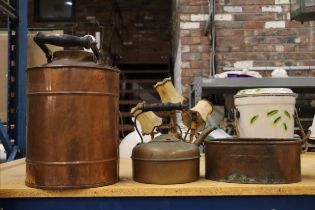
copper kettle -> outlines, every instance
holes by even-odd
[[[132,152],[132,157],[133,178],[136,182],[155,184],[176,184],[192,182],[199,179],[199,172],[200,170],[199,165],[200,159],[199,146],[208,135],[215,128],[207,128],[201,133],[193,143],[187,142],[168,134],[163,134],[146,143],[141,143],[135,146]],[[168,103],[166,104],[148,105],[143,107],[143,111],[150,111],[179,109],[183,109],[183,104],[174,104]]]

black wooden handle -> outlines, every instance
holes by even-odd
[[[140,104],[142,105],[137,108],[143,111],[143,112],[150,111],[170,111],[179,110],[183,110],[188,108],[188,106],[187,104],[177,103],[165,103],[147,104],[143,103],[144,104]]]
[[[74,36],[65,34],[61,35],[46,35],[42,32],[38,32],[34,38],[35,43],[43,50],[46,56],[48,62],[51,62],[52,60],[53,55],[51,51],[45,44],[49,44],[62,47],[83,47],[87,49],[91,49],[98,60],[100,59],[100,52],[97,47],[97,43],[94,37],[90,35],[88,35],[81,37]]]

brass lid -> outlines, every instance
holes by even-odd
[[[147,143],[141,143],[134,147],[131,158],[135,160],[158,161],[167,161],[182,160],[186,160],[195,159],[200,157],[199,151],[199,147],[194,144],[182,141],[174,137],[167,134],[164,134],[157,137],[151,141]]]

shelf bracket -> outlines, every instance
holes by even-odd
[[[13,147],[11,143],[10,142],[9,135],[8,137],[7,130],[3,125],[0,119],[0,141],[3,145],[5,150],[8,155],[12,152]]]
[[[7,103],[8,101],[7,120],[7,137],[4,133],[3,137],[4,141],[9,142],[13,140],[12,148],[11,149],[6,145],[7,149],[12,150],[8,153],[9,159],[13,159],[20,158],[25,156],[26,122],[26,75],[27,51],[26,53],[27,45],[27,1],[23,0],[10,0],[11,8],[15,8],[15,13],[18,18],[11,18],[9,15],[8,22],[8,42],[9,40],[8,49],[8,72],[7,76],[8,86]]]

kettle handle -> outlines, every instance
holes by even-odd
[[[62,47],[83,47],[87,49],[91,48],[97,60],[99,60],[101,56],[101,54],[97,47],[97,43],[94,37],[90,35],[86,35],[82,37],[79,37],[66,34],[60,35],[59,34],[55,35],[46,35],[42,32],[38,32],[35,36],[33,40],[44,52],[46,56],[48,64],[52,61],[53,55],[53,54],[50,49],[45,44],[49,44]]]
[[[139,103],[136,108],[139,110],[143,111],[141,112],[154,111],[171,111],[180,110],[184,110],[188,108],[188,104],[176,103],[159,103],[151,104]]]
[[[307,134],[306,134],[299,118],[297,109],[295,109],[294,112],[294,117],[295,121],[299,128],[301,133],[302,139],[302,146],[304,146],[304,150],[303,148],[302,152],[307,152],[308,150],[308,141],[310,137],[311,133],[309,130]]]

